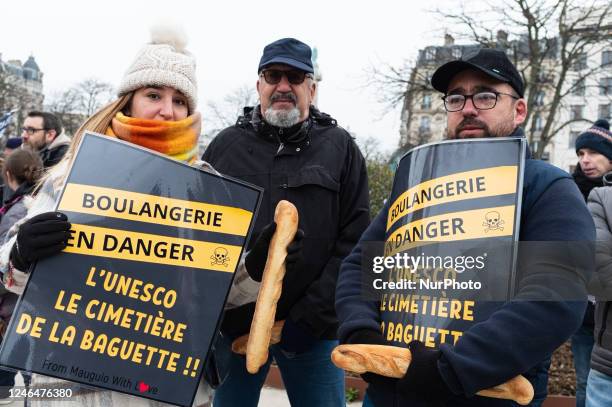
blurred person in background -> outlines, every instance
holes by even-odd
[[[576,140],[575,148],[579,161],[572,175],[586,202],[589,195],[594,188],[604,186],[603,178],[606,173],[612,171],[612,138],[609,131],[609,124],[606,120],[600,119],[591,127],[581,134]],[[594,341],[594,324],[595,300],[594,296],[589,296],[589,300],[582,325],[571,338],[571,345],[576,375],[576,407],[584,407],[585,403],[587,383]],[[598,229],[598,241],[600,232]],[[594,218],[597,222],[596,215]]]

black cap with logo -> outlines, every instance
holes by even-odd
[[[449,62],[439,67],[434,73],[431,80],[433,88],[443,93],[447,92],[449,84],[456,74],[467,69],[475,69],[495,79],[509,84],[517,93],[520,97],[524,97],[524,84],[521,76],[504,51],[502,50],[487,48],[481,48],[471,52],[464,54],[461,59]]]

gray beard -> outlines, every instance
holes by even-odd
[[[264,114],[264,117],[267,123],[274,126],[282,128],[288,128],[293,126],[299,122],[300,116],[299,108],[295,107],[288,110],[281,109],[275,110],[269,107]]]

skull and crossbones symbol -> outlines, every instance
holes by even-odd
[[[209,258],[213,261],[211,261],[211,265],[221,265],[225,267],[227,267],[229,260],[230,260],[227,249],[222,247],[218,247],[214,250],[214,254]]]
[[[491,211],[485,214],[485,219],[486,221],[482,224],[485,228],[485,233],[491,231],[498,230],[503,231],[504,229],[503,225],[505,224],[504,220],[500,219],[500,213],[496,211]]]

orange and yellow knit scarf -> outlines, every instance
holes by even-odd
[[[126,116],[119,111],[112,120],[111,126],[107,130],[106,135],[126,141],[157,151],[177,160],[189,163],[195,162],[198,148],[197,143],[201,126],[201,118],[200,113],[196,113],[182,120],[176,121],[166,121],[139,119]]]

